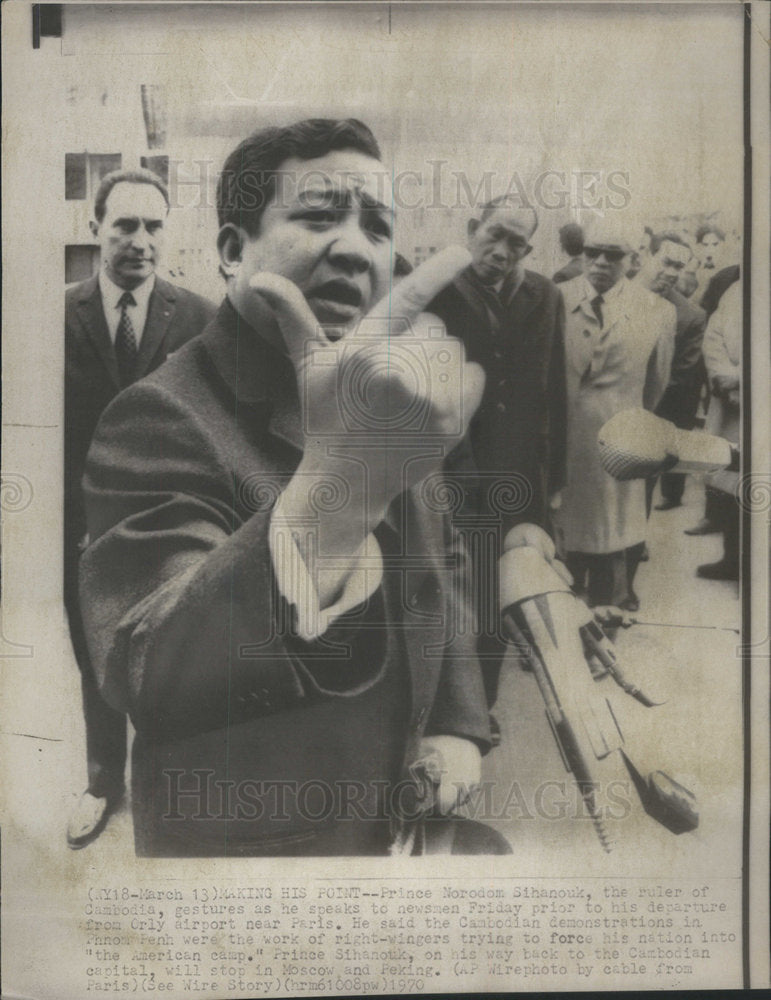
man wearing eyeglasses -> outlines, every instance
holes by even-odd
[[[592,606],[612,605],[634,611],[640,605],[632,585],[646,533],[645,481],[617,482],[602,469],[596,440],[601,427],[615,412],[634,407],[655,408],[668,382],[674,347],[676,316],[674,306],[639,283],[626,280],[631,245],[613,222],[599,221],[587,234],[584,247],[584,273],[561,286],[566,310],[565,332],[568,408],[567,483],[559,516],[563,544],[571,572]]]

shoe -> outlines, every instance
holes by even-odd
[[[114,812],[123,797],[123,792],[110,796],[97,797],[86,790],[81,797],[68,823],[66,835],[68,846],[75,851],[86,846],[98,837],[104,829],[110,817]]]
[[[667,511],[682,506],[681,501],[677,500],[663,499],[661,502],[655,505],[654,509],[658,511]],[[690,531],[685,533],[691,533]]]
[[[739,578],[739,566],[733,562],[729,562],[723,559],[717,562],[708,564],[703,564],[697,567],[697,576],[704,579],[734,581],[738,582]]]
[[[702,518],[695,526],[684,531],[685,534],[691,536],[698,536],[719,533],[722,529],[713,522],[706,518]]]

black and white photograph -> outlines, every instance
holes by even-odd
[[[769,564],[768,9],[763,3],[665,3],[7,3],[4,18],[2,615],[3,995],[41,1000],[159,991],[197,998],[759,988],[768,985],[768,568]]]

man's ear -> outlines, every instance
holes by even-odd
[[[89,229],[93,237],[95,238],[98,236],[99,228],[99,224],[93,219],[89,221]]]
[[[473,237],[480,225],[480,220],[472,218],[468,221],[467,226],[467,234],[469,238]]]
[[[234,276],[241,261],[245,234],[243,230],[231,223],[227,223],[220,229],[217,239],[217,244],[221,265],[221,271],[226,278]]]

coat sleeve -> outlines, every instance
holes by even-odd
[[[565,307],[562,295],[558,292],[558,304],[547,379],[548,418],[549,422],[549,451],[548,491],[551,496],[564,487],[566,480],[567,432],[567,402],[565,340]]]
[[[646,409],[654,410],[662,398],[670,377],[675,348],[676,316],[674,307],[670,304],[662,301],[662,309],[659,320],[659,334],[654,348],[649,358],[643,394],[643,405]]]
[[[236,512],[232,470],[223,466],[223,449],[215,446],[209,429],[191,406],[151,381],[143,381],[120,395],[107,410],[95,436],[83,481],[91,544],[81,562],[81,597],[90,650],[102,692],[110,705],[129,712],[137,729],[167,738],[219,728],[321,697],[346,697],[363,691],[378,679],[384,667],[384,632],[360,629],[362,608],[340,618],[319,640],[307,644],[295,636],[291,609],[276,585],[269,547],[270,514],[258,512],[242,519]],[[382,599],[378,592],[369,603],[382,622]]]
[[[689,320],[687,327],[676,340],[674,357],[672,363],[670,385],[676,387],[689,385],[695,369],[701,359],[706,319],[706,314],[700,309],[699,313]]]
[[[451,637],[445,646],[442,668],[426,731],[426,735],[453,735],[474,741],[483,753],[487,753],[492,746],[488,708],[481,666],[476,649],[475,612],[470,600],[468,582],[471,573],[470,556],[462,533],[452,529],[448,543],[454,566],[451,589],[448,598],[445,612]],[[489,588],[482,587],[482,596],[490,597]]]
[[[726,336],[727,332],[727,324],[733,322],[740,322],[738,316],[732,315],[733,311],[731,307],[734,300],[733,296],[726,294],[721,300],[720,304],[710,319],[707,328],[704,338],[704,356],[707,369],[710,380],[717,376],[737,378],[740,372],[740,363],[731,357]]]

